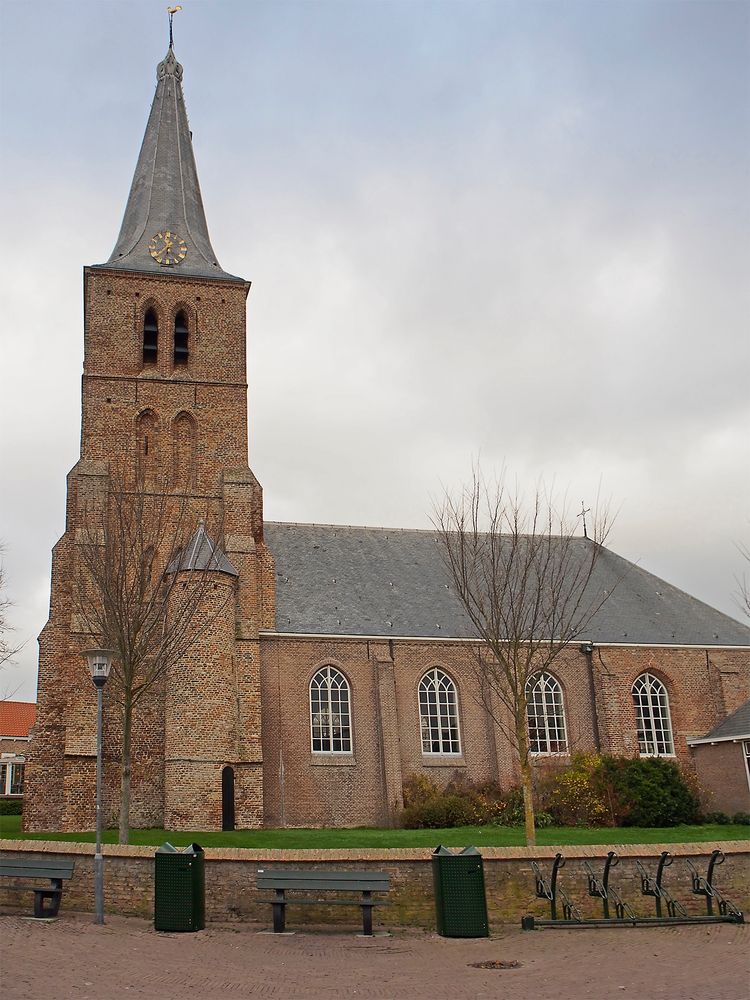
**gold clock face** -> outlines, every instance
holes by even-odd
[[[154,235],[149,245],[149,253],[158,264],[165,266],[180,264],[187,255],[187,247],[185,242],[174,232],[168,230]]]

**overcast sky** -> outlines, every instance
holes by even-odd
[[[504,466],[531,490],[541,475],[590,505],[600,487],[620,511],[609,545],[619,553],[719,609],[740,617],[732,595],[743,566],[735,543],[750,542],[750,5],[746,2],[478,2],[185,0],[175,20],[175,39],[213,247],[223,268],[253,281],[248,306],[250,464],[264,487],[267,519],[427,528],[434,497],[466,480],[477,454],[488,472]],[[2,354],[0,368],[0,528],[17,641],[27,641],[16,666],[0,676],[0,688],[31,700],[35,695],[36,637],[47,616],[51,548],[64,529],[66,474],[78,459],[82,354],[82,266],[106,261],[115,242],[155,86],[155,67],[167,48],[166,1],[0,0]]]

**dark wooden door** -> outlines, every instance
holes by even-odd
[[[225,766],[222,771],[222,831],[231,831],[235,829],[234,774],[234,769],[230,766]]]

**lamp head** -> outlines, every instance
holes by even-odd
[[[594,649],[594,645],[592,641],[588,640],[580,643],[579,650],[583,655],[592,655]]]
[[[115,654],[114,650],[97,648],[82,651],[82,655],[85,660],[94,685],[99,688],[105,685],[111,670],[112,660]]]

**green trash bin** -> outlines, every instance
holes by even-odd
[[[168,842],[155,851],[155,877],[154,922],[157,931],[197,931],[205,928],[205,858],[203,849],[197,844],[192,844],[180,851]]]
[[[439,935],[449,937],[489,937],[483,863],[481,855],[475,847],[468,847],[456,854],[441,845],[432,854],[433,879],[436,908],[437,928]]]

